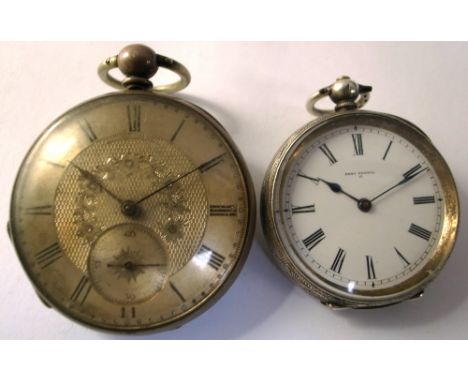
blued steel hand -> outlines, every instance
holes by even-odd
[[[318,178],[319,180],[328,185],[331,190],[336,193],[341,193],[347,196],[353,200],[357,202],[359,202],[360,199],[357,198],[343,190],[341,186],[339,184],[331,182],[329,182],[321,178]]]
[[[348,193],[343,190],[341,186],[337,183],[331,182],[329,182],[321,178],[316,178],[312,177],[302,174],[298,174],[298,176],[311,180],[317,183],[320,181],[328,185],[331,190],[336,193],[341,193],[347,196],[353,200],[357,202],[359,202],[360,199],[359,199]]]
[[[84,177],[88,179],[93,183],[97,185],[104,191],[109,195],[120,203],[123,203],[123,200],[117,196],[112,192],[105,187],[104,186],[99,180],[96,176],[89,171],[80,167],[73,162],[74,161],[69,161],[69,163],[81,173]]]
[[[364,198],[359,199],[343,190],[343,188],[337,183],[327,181],[321,178],[316,178],[312,177],[302,174],[298,174],[298,176],[311,180],[317,183],[321,181],[322,182],[328,185],[331,190],[336,193],[341,193],[345,195],[353,200],[357,202],[357,208],[363,212],[369,212],[372,207],[372,203],[368,199]]]
[[[427,170],[427,166],[426,168],[421,168],[423,167],[419,164],[416,165],[402,175],[404,177],[400,181],[391,187],[376,196],[369,201],[373,202],[380,197],[397,187],[406,183],[421,173]]]

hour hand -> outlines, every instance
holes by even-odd
[[[317,184],[321,182],[325,183],[333,192],[337,193],[341,193],[347,196],[353,200],[359,203],[359,199],[350,194],[343,190],[343,188],[337,183],[327,181],[321,178],[316,178],[300,173],[299,172],[298,176],[311,180]]]
[[[371,201],[366,198],[358,198],[354,196],[343,190],[343,188],[338,183],[332,182],[327,181],[322,178],[316,178],[312,177],[299,173],[298,176],[311,180],[317,184],[321,182],[325,183],[334,193],[341,193],[345,195],[356,202],[357,202],[357,206],[360,211],[365,212],[369,212],[372,207]]]
[[[318,178],[319,180],[328,185],[331,190],[336,193],[341,193],[347,196],[358,203],[359,199],[355,197],[343,190],[341,186],[337,183],[331,182],[329,182],[321,178]]]
[[[73,161],[69,161],[69,163],[81,173],[81,175],[90,181],[98,186],[109,195],[120,203],[123,203],[123,200],[122,200],[112,192],[106,188],[94,174],[87,170],[82,168],[74,163]]]

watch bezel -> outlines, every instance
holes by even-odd
[[[262,191],[261,213],[264,232],[271,246],[273,258],[282,271],[311,294],[320,298],[324,303],[341,306],[358,307],[371,307],[387,305],[402,301],[412,297],[422,291],[427,284],[435,278],[448,259],[455,243],[459,218],[459,204],[456,186],[447,163],[422,130],[410,122],[394,115],[371,111],[354,110],[334,113],[310,122],[290,136],[274,157],[266,174]],[[440,182],[441,192],[445,201],[445,206],[439,239],[426,264],[411,277],[391,287],[371,290],[355,289],[352,293],[331,283],[303,264],[294,247],[281,227],[281,215],[275,212],[280,210],[282,192],[288,171],[292,165],[291,156],[297,157],[310,143],[323,134],[325,130],[329,132],[345,125],[368,125],[379,126],[397,134],[412,143],[430,162]]]
[[[153,333],[177,328],[190,321],[207,310],[217,302],[231,286],[241,271],[246,261],[252,243],[255,230],[256,214],[255,193],[252,180],[245,161],[241,153],[223,125],[205,110],[181,98],[161,94],[157,94],[142,90],[125,90],[127,91],[107,93],[85,101],[71,108],[52,121],[36,139],[26,153],[18,171],[13,188],[10,205],[10,216],[11,240],[23,269],[41,300],[68,318],[89,328],[112,332],[131,333],[151,331]],[[246,216],[247,222],[243,242],[239,250],[239,256],[226,278],[220,285],[195,305],[177,316],[155,324],[126,327],[87,321],[81,318],[71,310],[64,309],[47,291],[38,284],[33,273],[26,262],[25,257],[18,239],[18,231],[15,223],[17,219],[15,211],[15,202],[17,198],[19,184],[25,169],[35,149],[61,122],[65,118],[79,109],[90,106],[94,103],[115,97],[130,96],[128,95],[143,96],[155,99],[162,99],[189,108],[210,124],[226,142],[235,158],[241,172],[247,195],[247,209]]]

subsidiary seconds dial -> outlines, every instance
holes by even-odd
[[[20,257],[39,291],[48,303],[80,322],[104,329],[122,330],[161,329],[175,323],[179,325],[208,301],[217,297],[232,274],[236,274],[242,264],[250,228],[251,200],[242,165],[233,146],[217,122],[207,114],[182,101],[140,91],[129,93],[113,93],[80,105],[58,120],[38,142],[30,154],[16,184],[12,222],[14,235],[22,252]]]

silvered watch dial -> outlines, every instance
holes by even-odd
[[[242,264],[249,246],[253,224],[252,191],[243,161],[222,127],[208,114],[182,101],[145,92],[132,91],[98,98],[76,107],[54,122],[38,140],[28,154],[17,178],[12,203],[12,235],[22,263],[41,296],[49,303],[80,322],[104,328],[123,330],[154,328],[181,321],[212,301],[230,283]]]

